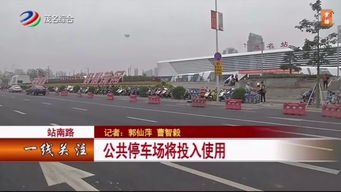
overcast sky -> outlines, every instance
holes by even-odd
[[[92,71],[106,71],[126,69],[130,66],[146,70],[156,67],[157,61],[214,55],[215,49],[215,31],[210,28],[210,10],[214,8],[214,0],[52,0],[0,0],[0,71],[13,70],[17,68],[25,69],[49,66],[54,71],[61,70],[69,72],[85,72],[88,68]],[[265,43],[274,43],[275,48],[279,48],[281,42],[285,41],[297,46],[302,46],[303,41],[308,35],[294,28],[302,18],[312,19],[313,13],[308,3],[316,0],[218,0],[218,10],[224,14],[224,31],[219,33],[219,47],[220,51],[228,47],[235,47],[240,53],[247,50],[242,46],[247,40],[250,32],[262,35]],[[37,26],[33,28],[21,25],[19,15],[25,10],[36,10],[42,17],[42,22]],[[334,9],[334,26],[326,32],[336,32],[336,25],[341,24],[341,0],[322,0],[322,7]],[[45,15],[70,15],[74,17],[74,24],[46,24],[43,19]],[[129,39],[123,34],[130,34]]]

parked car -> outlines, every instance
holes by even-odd
[[[18,85],[14,85],[9,88],[9,92],[21,92],[24,90]]]
[[[45,87],[38,85],[33,85],[32,87],[26,90],[26,94],[29,95],[41,95],[39,94],[43,95],[46,95],[46,91],[47,92]]]

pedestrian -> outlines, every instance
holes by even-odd
[[[253,89],[252,88],[250,84],[250,82],[247,82],[245,87],[246,93],[250,94]]]
[[[266,96],[265,98],[266,92],[266,88],[264,82],[262,81],[260,85],[260,90],[259,90],[261,97],[261,102],[266,102]]]
[[[235,82],[238,82],[238,74],[235,74]]]
[[[323,79],[323,86],[325,90],[329,87],[328,86],[329,76],[326,74],[324,74]]]

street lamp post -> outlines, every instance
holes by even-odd
[[[263,68],[264,62],[264,43],[262,40],[261,45],[261,57],[262,55],[261,64],[261,75],[263,78],[263,74],[264,66]]]
[[[217,91],[216,96],[217,94],[216,102],[219,103],[218,97],[219,87],[219,76],[220,75],[216,74],[216,87]],[[218,53],[218,25],[216,28],[216,53]],[[217,6],[218,6],[217,4],[217,0],[215,0],[215,11],[216,15],[218,13]]]
[[[340,69],[339,56],[340,52],[339,51],[340,48],[339,47],[341,32],[341,25],[339,25],[337,31],[338,29],[337,33],[338,37],[337,44],[337,76],[339,79],[340,75]]]
[[[321,92],[320,87],[320,43],[320,26],[318,26],[317,31],[317,74],[316,91],[316,107],[320,107],[321,100],[320,93]],[[318,25],[320,25],[320,17],[318,17]],[[317,10],[317,14],[320,15],[320,10]]]

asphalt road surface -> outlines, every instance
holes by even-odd
[[[169,162],[155,163],[74,163],[0,162],[0,190],[10,190],[14,191],[27,190],[110,190],[118,191],[123,190],[166,190],[221,191],[238,190],[252,191],[259,190],[265,191],[272,190],[341,190],[341,178],[340,171],[341,167],[339,162],[310,163],[304,162],[296,163],[274,162],[241,162],[207,163],[173,163]],[[136,103],[129,103],[127,97],[116,97],[113,101],[107,100],[105,96],[96,96],[92,99],[84,97],[80,98],[74,95],[64,96],[57,96],[52,93],[47,96],[28,96],[24,94],[14,94],[6,92],[0,92],[0,125],[131,125],[244,125],[289,125],[298,126],[297,132],[286,132],[300,136],[341,139],[341,120],[337,119],[322,117],[319,112],[310,112],[305,116],[291,116],[283,115],[280,109],[272,108],[261,105],[244,105],[242,111],[233,111],[227,110],[221,105],[209,105],[205,108],[194,108],[183,100],[177,102],[165,100],[159,105],[152,105],[141,99]],[[58,179],[43,171],[53,167],[57,170],[69,170],[73,173],[83,175],[81,180],[74,179],[73,174]],[[309,146],[319,150],[330,150],[341,151],[341,146],[339,141],[338,144],[329,149],[318,148],[318,146]],[[46,177],[51,178],[48,182]]]

